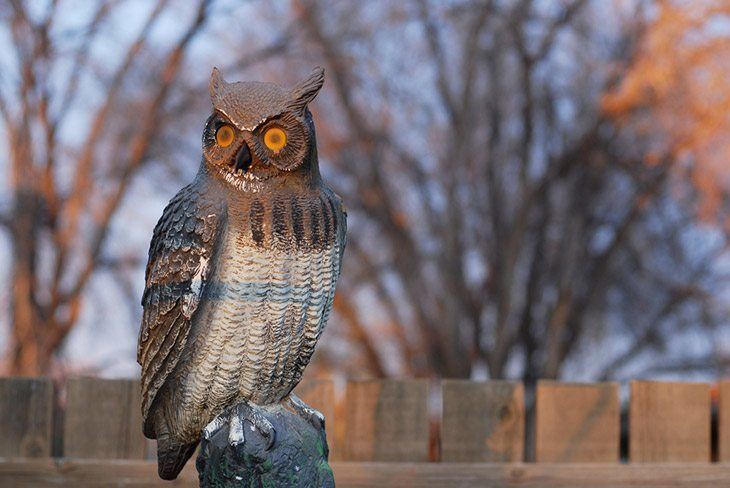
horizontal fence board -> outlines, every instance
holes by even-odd
[[[334,387],[333,382],[329,380],[313,379],[306,378],[295,387],[294,394],[297,396],[309,406],[319,411],[325,418],[325,428],[329,453],[329,460],[335,460],[339,458],[340,454],[335,438],[334,430],[337,420],[335,416],[335,404]]]
[[[629,415],[629,443],[630,461],[643,463],[664,462],[696,462],[705,463],[710,461],[710,385],[698,383],[681,383],[646,381],[632,381]]]
[[[730,380],[720,382],[718,389],[718,461],[723,462],[730,463]]]
[[[347,386],[346,409],[345,459],[352,461],[427,461],[429,444],[428,380],[382,380],[375,381],[349,382]]]
[[[50,457],[52,442],[53,384],[49,378],[0,378],[0,457]]]
[[[142,433],[140,384],[138,380],[86,378],[70,378],[67,385],[67,404],[64,422],[64,432],[63,453],[64,457],[115,459],[144,459],[146,454],[147,442]]]
[[[548,381],[540,381],[537,386],[536,401],[536,462],[576,462],[580,463],[601,462],[618,462],[620,453],[620,408],[617,383],[584,384],[576,383],[563,383]]]
[[[31,488],[69,486],[80,488],[99,488],[113,486],[118,488],[137,487],[198,487],[198,481],[194,460],[188,462],[178,479],[171,482],[162,480],[157,476],[157,462],[146,460],[110,460],[84,459],[32,460],[14,460],[0,459],[0,487]]]
[[[524,448],[524,394],[522,384],[502,381],[478,382],[463,380],[443,380],[442,385],[442,422],[441,439],[442,443],[441,458],[443,462],[516,462],[522,460]]]
[[[563,488],[608,487],[616,488],[631,487],[654,488],[678,487],[693,488],[714,488],[730,486],[730,469],[717,465],[643,465],[587,464],[455,463],[335,463],[333,469],[338,488],[393,487],[421,487],[428,488],[449,487],[472,488],[483,487]]]
[[[607,464],[437,463],[372,463],[334,462],[332,466],[338,488],[393,487],[416,487],[433,488],[520,487],[524,488],[631,487],[657,488],[670,486],[684,488],[712,488],[730,486],[730,468],[721,464],[641,464],[623,465]],[[188,462],[177,481],[165,482],[157,477],[155,463],[147,461],[93,460],[62,460],[42,459],[14,460],[0,459],[0,485],[21,488],[56,486],[72,486],[82,488],[98,488],[112,486],[120,488],[137,487],[198,487],[198,482],[194,463]]]

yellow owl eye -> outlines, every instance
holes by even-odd
[[[234,133],[233,128],[229,125],[223,125],[217,129],[216,134],[216,140],[217,144],[221,147],[227,147],[233,142],[234,138]]]
[[[286,133],[281,129],[277,127],[272,127],[267,130],[264,134],[264,142],[267,147],[277,155],[285,146],[287,141],[286,137]]]

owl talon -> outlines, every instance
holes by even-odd
[[[203,430],[203,435],[204,439],[209,440],[228,422],[230,421],[230,412],[231,411],[227,410],[222,413],[214,418]]]
[[[291,409],[308,422],[317,430],[325,430],[325,418],[322,413],[313,408],[310,407],[306,404],[294,394],[290,394],[287,398],[287,402]]]
[[[229,445],[234,447],[246,443],[245,424],[247,421],[252,431],[257,430],[266,440],[266,445],[265,450],[268,451],[273,447],[275,440],[275,429],[269,420],[260,413],[257,406],[244,402],[226,410],[213,419],[203,430],[203,436],[205,440],[210,440],[227,425],[228,429],[226,440]]]
[[[269,420],[259,411],[257,406],[245,402],[236,405],[231,419],[228,439],[231,446],[235,446],[245,442],[245,425],[244,421],[248,422],[252,431],[256,430],[267,440],[266,451],[269,451],[273,447],[275,440],[275,429]]]
[[[236,415],[231,415],[229,426],[228,440],[228,444],[234,447],[245,442],[244,429],[243,423],[240,418]]]

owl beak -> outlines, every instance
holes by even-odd
[[[251,152],[247,144],[244,141],[237,154],[235,162],[235,169],[236,171],[240,170],[245,173],[249,168],[252,161],[252,157]]]

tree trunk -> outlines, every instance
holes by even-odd
[[[38,234],[41,223],[41,214],[40,201],[34,190],[20,189],[16,194],[14,214],[16,218],[12,225],[12,243],[13,269],[11,279],[11,299],[10,308],[12,325],[9,361],[7,367],[7,374],[19,376],[33,376],[47,373],[50,365],[51,353],[45,346],[47,335],[46,326],[41,307],[37,301],[36,286],[36,266]]]

